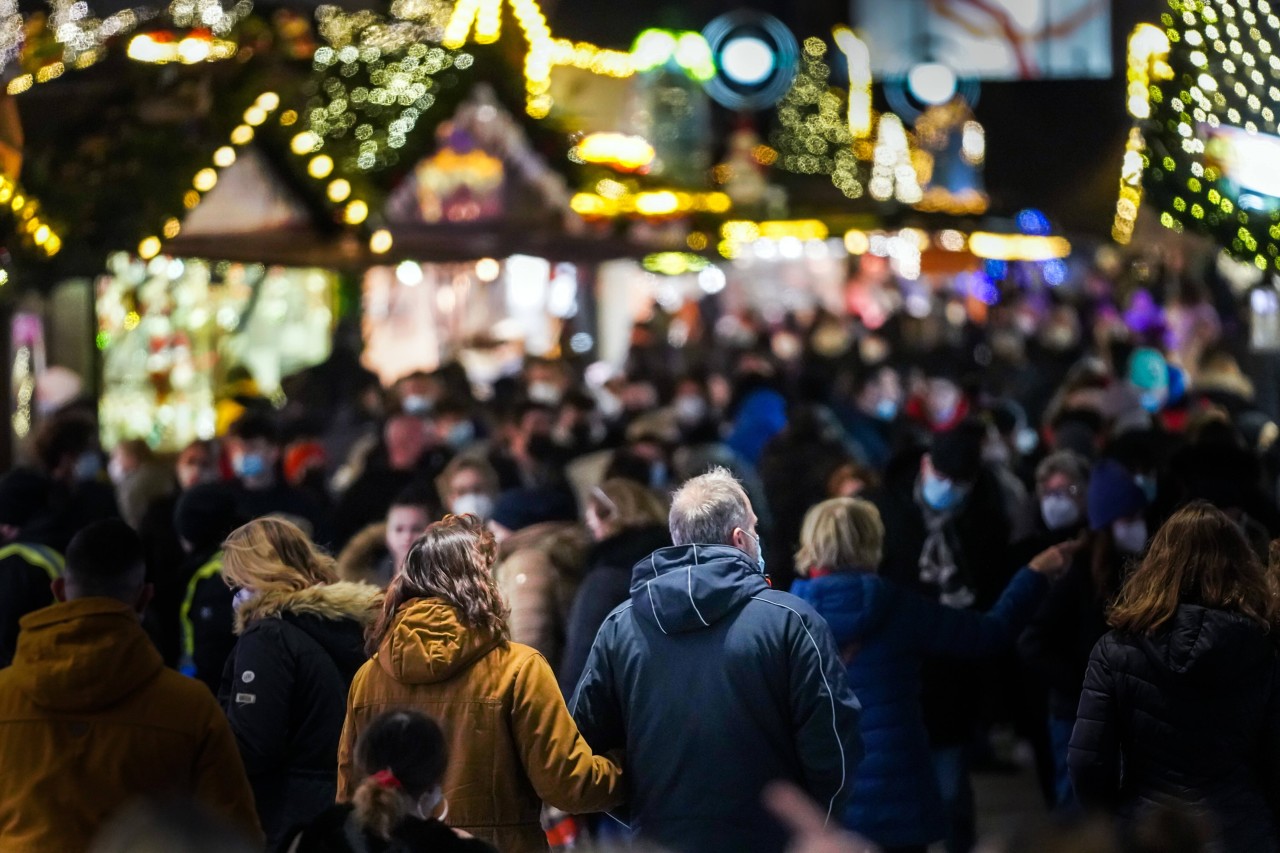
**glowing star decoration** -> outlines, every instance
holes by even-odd
[[[655,157],[655,149],[648,141],[641,137],[615,133],[592,133],[583,138],[574,149],[581,162],[611,166],[624,172],[638,172],[647,171]]]

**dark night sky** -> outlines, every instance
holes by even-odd
[[[1104,235],[1109,233],[1124,142],[1130,125],[1125,109],[1124,42],[1136,22],[1153,21],[1168,7],[1159,0],[1113,0],[1113,77],[1108,80],[1070,80],[984,84],[976,113],[987,130],[987,186],[993,197],[993,210],[1010,212],[1029,205],[1042,206],[1061,228]],[[731,0],[691,0],[623,3],[597,0],[556,0],[544,4],[556,35],[622,48],[629,46],[636,33],[649,26],[698,30],[718,14],[745,6],[774,14],[788,24],[800,40],[811,35],[828,36],[833,25],[848,20],[848,3],[772,0],[738,3]]]

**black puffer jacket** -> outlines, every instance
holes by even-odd
[[[1112,631],[1097,643],[1090,660],[1068,757],[1072,780],[1081,803],[1133,818],[1151,804],[1173,802],[1199,809],[1215,817],[1225,851],[1275,851],[1280,848],[1275,809],[1280,803],[1280,662],[1274,642],[1253,622],[1235,613],[1183,604],[1170,622],[1148,637]]]
[[[287,837],[288,832],[310,821],[335,802],[336,794],[337,753],[351,680],[366,660],[363,642],[363,628],[374,615],[380,591],[372,586],[342,582],[289,593],[263,593],[245,602],[236,614],[239,640],[227,664],[219,696],[234,731],[254,793],[258,811],[271,850]]]
[[[663,525],[624,530],[599,542],[588,552],[586,572],[576,594],[567,620],[565,646],[557,672],[558,680],[566,698],[571,697],[584,670],[591,647],[602,624],[611,611],[629,598],[632,568],[637,562],[657,550],[671,545],[670,533]]]

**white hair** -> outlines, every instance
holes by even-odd
[[[752,515],[749,500],[742,486],[726,468],[716,467],[704,474],[689,480],[673,495],[669,519],[669,531],[674,545],[699,544],[733,545],[732,536],[735,529],[749,530],[752,525]]]

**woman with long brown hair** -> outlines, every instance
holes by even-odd
[[[339,800],[350,798],[353,786],[353,745],[377,714],[399,708],[423,710],[440,722],[453,757],[442,787],[450,824],[488,842],[506,853],[547,850],[547,843],[539,822],[542,803],[573,813],[601,812],[622,802],[621,770],[610,758],[593,754],[568,713],[549,664],[533,648],[510,642],[505,606],[491,572],[497,548],[493,537],[476,517],[453,515],[431,525],[410,551],[402,571],[388,591],[382,615],[367,637],[372,658],[356,676],[349,695],[339,759]]]
[[[1083,805],[1108,809],[1130,820],[1155,807],[1171,803],[1201,811],[1214,821],[1224,850],[1274,851],[1280,849],[1277,810],[1280,805],[1280,661],[1273,632],[1280,618],[1275,585],[1238,527],[1226,515],[1205,502],[1194,502],[1175,513],[1156,535],[1142,563],[1129,575],[1108,615],[1113,630],[1098,642],[1090,658],[1068,758],[1074,789]]]

